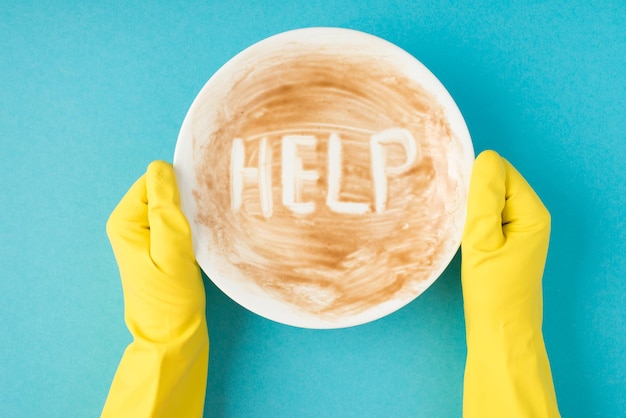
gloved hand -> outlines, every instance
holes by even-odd
[[[550,215],[536,194],[511,164],[492,151],[480,153],[475,162],[470,183],[466,225],[462,240],[462,281],[468,350],[465,374],[463,415],[467,418],[559,417],[550,368],[542,334],[542,277],[548,249],[550,230]]]
[[[209,344],[205,313],[205,294],[199,268],[194,257],[189,224],[180,209],[180,200],[172,166],[162,161],[157,161],[150,164],[145,175],[134,184],[112,213],[107,224],[107,231],[120,271],[124,296],[125,320],[134,340],[126,349],[115,376],[102,415],[104,417],[202,417],[207,373]]]

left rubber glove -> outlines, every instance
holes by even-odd
[[[107,231],[120,271],[124,296],[125,320],[134,340],[126,349],[113,381],[102,413],[102,417],[201,417],[203,412],[208,364],[209,341],[205,313],[205,293],[200,272],[193,253],[190,227],[180,208],[180,199],[172,165],[162,161],[155,161],[149,165],[147,171],[130,189],[112,213],[107,224]]]

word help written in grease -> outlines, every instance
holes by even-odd
[[[399,175],[408,171],[421,160],[421,153],[414,137],[408,130],[400,128],[391,128],[372,135],[369,140],[370,156],[370,169],[373,186],[374,209],[378,214],[385,210],[387,199],[387,186],[389,177]],[[260,139],[258,154],[258,163],[256,167],[245,166],[245,150],[244,141],[240,138],[235,138],[232,145],[230,172],[231,207],[234,212],[241,209],[243,190],[246,183],[257,184],[262,213],[265,218],[271,218],[273,211],[272,182],[272,152],[266,136]],[[281,158],[282,204],[294,213],[304,215],[314,213],[316,203],[302,200],[301,192],[305,183],[315,184],[320,177],[318,170],[303,170],[303,160],[297,151],[301,148],[315,149],[318,139],[312,135],[286,135],[281,138]],[[342,145],[340,136],[333,132],[328,139],[327,178],[326,205],[335,213],[358,215],[373,211],[370,204],[359,202],[339,201],[342,172]],[[406,158],[403,164],[395,166],[387,166],[387,145],[396,144],[403,148]]]

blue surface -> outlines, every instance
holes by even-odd
[[[234,54],[269,35],[303,26],[338,26],[361,30],[383,37],[412,53],[435,73],[455,98],[467,121],[477,151],[492,147],[511,160],[527,177],[553,214],[553,234],[544,282],[545,337],[563,417],[625,417],[626,407],[626,129],[626,8],[622,1],[553,1],[521,6],[484,2],[343,1],[205,2],[98,3],[21,1],[0,5],[0,208],[0,415],[4,417],[37,417],[98,416],[129,335],[123,324],[123,303],[117,268],[104,229],[106,218],[128,187],[153,159],[172,160],[177,133],[188,107],[206,80]],[[443,276],[422,296],[390,317],[357,328],[329,331],[302,330],[276,324],[245,311],[207,282],[208,316],[212,346],[205,416],[226,417],[409,417],[460,417],[465,340],[458,256]]]

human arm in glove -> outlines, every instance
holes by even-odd
[[[150,163],[146,173],[130,189],[112,213],[107,224],[107,231],[120,271],[124,295],[125,321],[134,339],[125,351],[114,378],[102,413],[102,417],[202,417],[207,373],[209,344],[205,313],[205,294],[199,268],[194,258],[189,224],[180,209],[180,200],[172,166],[162,161]]]
[[[542,334],[542,277],[547,254],[550,231],[550,215],[532,188],[512,165],[493,151],[485,151],[475,161],[470,184],[466,226],[462,237],[462,282],[467,335],[467,358],[465,371],[463,412],[464,418],[508,418],[521,417],[538,418],[559,416],[550,368]]]

